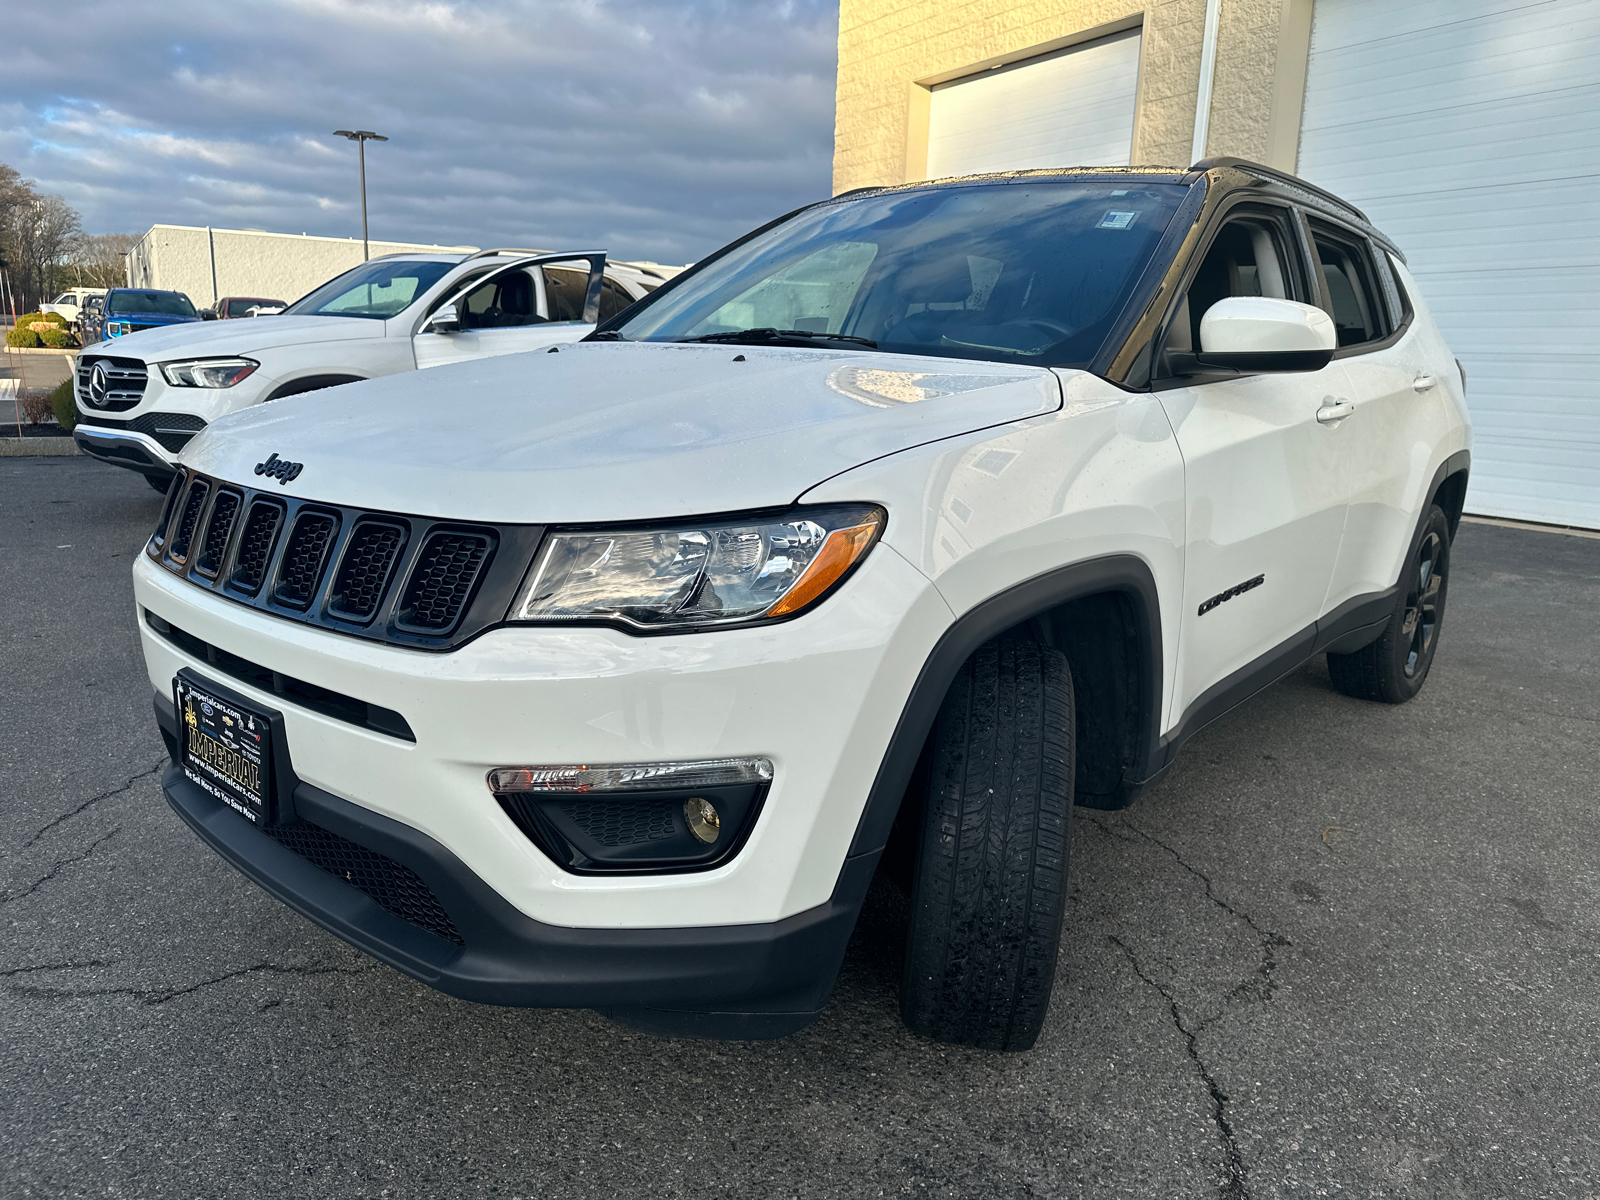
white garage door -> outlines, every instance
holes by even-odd
[[[1127,165],[1130,159],[1139,63],[1140,31],[1130,31],[935,87],[931,96],[927,170],[930,177],[1045,167],[1085,165]]]
[[[1600,6],[1592,0],[1316,0],[1298,173],[1350,199],[1401,246],[1444,333],[1468,370],[1468,398],[1476,430],[1468,511],[1600,528]]]

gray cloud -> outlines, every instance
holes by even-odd
[[[432,242],[550,246],[603,245],[619,256],[687,262],[764,220],[828,192],[832,143],[836,2],[799,0],[771,4],[740,0],[484,0],[278,0],[252,4],[177,0],[134,4],[88,0],[63,25],[60,9],[15,5],[6,18],[5,70],[0,75],[0,159],[68,199],[91,231],[140,231],[160,221],[360,236],[353,145],[330,135],[332,128],[374,128],[393,140],[368,146],[368,184],[372,237]]]

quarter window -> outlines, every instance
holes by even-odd
[[[1337,232],[1314,219],[1310,224],[1323,281],[1324,306],[1334,320],[1341,349],[1383,339],[1391,332],[1388,309],[1377,283],[1370,250],[1364,240]]]

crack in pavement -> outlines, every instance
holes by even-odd
[[[1131,949],[1115,935],[1108,935],[1108,940],[1122,951],[1135,975],[1166,1001],[1172,1021],[1185,1039],[1187,1054],[1207,1091],[1211,1102],[1213,1122],[1222,1137],[1225,1157],[1224,1167],[1226,1178],[1219,1194],[1222,1200],[1249,1200],[1250,1195],[1247,1174],[1238,1140],[1226,1113],[1226,1107],[1230,1099],[1213,1076],[1199,1053],[1197,1038],[1211,1022],[1203,1022],[1192,1030],[1184,1023],[1176,997],[1144,971]]]
[[[34,845],[51,830],[85,811],[97,803],[128,791],[138,782],[160,772],[169,760],[163,758],[150,768],[132,776],[116,787],[90,798],[69,812],[49,822],[19,847],[19,851],[26,850]]]
[[[51,988],[20,984],[8,985],[5,990],[15,995],[30,998],[55,999],[74,999],[124,995],[137,998],[141,1004],[152,1007],[252,973],[264,973],[308,978],[326,975],[360,975],[369,973],[382,964],[374,963],[371,967],[353,968],[308,966],[304,967],[284,966],[268,963],[260,963],[212,977],[182,988],[139,988],[129,987],[90,989]]]
[[[1255,919],[1219,896],[1209,876],[1187,861],[1175,847],[1124,819],[1112,827],[1097,819],[1085,818],[1107,836],[1128,844],[1146,843],[1160,849],[1202,885],[1206,899],[1253,932],[1261,960],[1255,971],[1224,995],[1218,1008],[1191,1025],[1184,1020],[1177,998],[1146,972],[1131,949],[1120,938],[1110,934],[1107,939],[1122,950],[1136,976],[1166,1000],[1173,1023],[1185,1039],[1187,1052],[1211,1099],[1212,1117],[1224,1144],[1226,1180],[1220,1193],[1223,1200],[1248,1200],[1250,1192],[1241,1149],[1227,1114],[1228,1096],[1222,1089],[1199,1052],[1198,1038],[1237,1003],[1270,1003],[1276,991],[1277,949],[1293,945],[1286,937],[1257,923]],[[1132,838],[1120,834],[1122,828],[1136,836]]]
[[[80,962],[65,962],[41,964],[0,970],[0,977],[10,977],[31,972],[78,969],[84,969],[115,965],[117,960],[88,960]]]
[[[9,903],[26,897],[54,878],[62,868],[88,859],[98,847],[121,832],[121,827],[117,827],[90,844],[81,855],[58,860],[45,875],[36,880],[26,890],[19,892],[8,892],[0,897],[0,904]]]

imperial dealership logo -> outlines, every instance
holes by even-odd
[[[294,479],[302,472],[304,463],[281,460],[274,452],[265,461],[255,465],[253,473],[279,479],[281,486]]]

